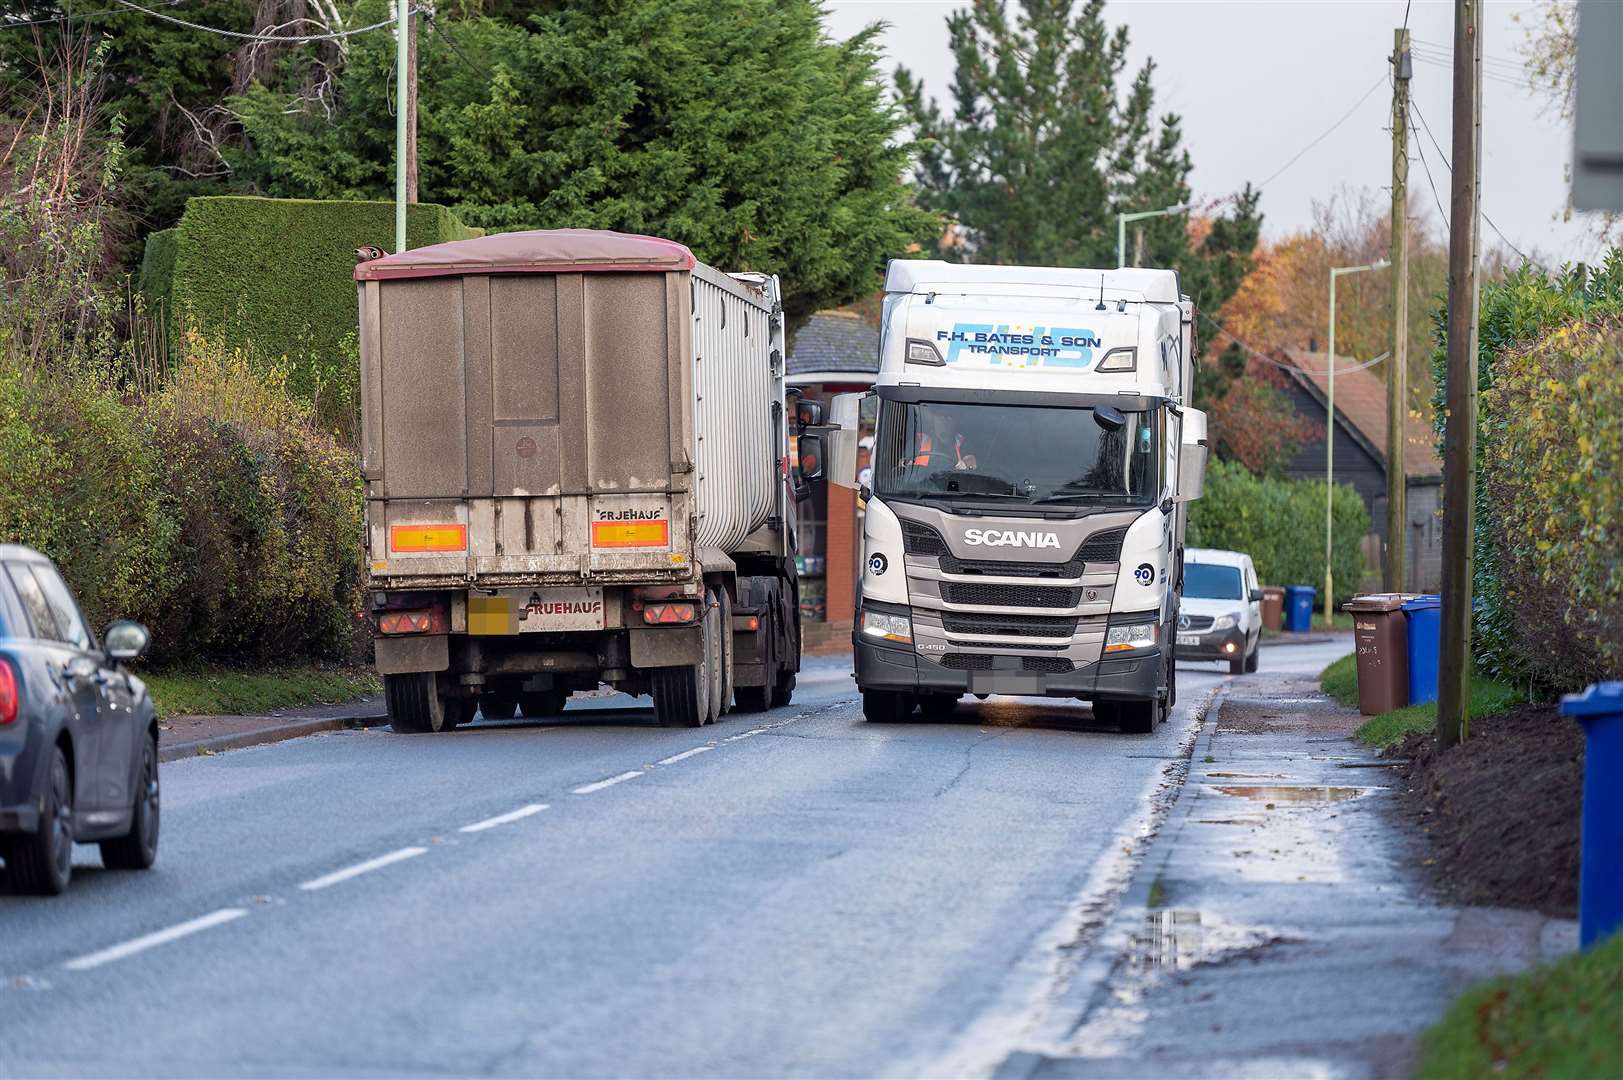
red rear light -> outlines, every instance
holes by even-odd
[[[443,609],[439,608],[380,612],[378,618],[378,629],[381,634],[392,635],[447,632]]]
[[[14,669],[9,660],[0,659],[0,726],[11,724],[17,719],[20,705],[18,688]]]
[[[692,602],[649,603],[645,604],[642,613],[646,624],[681,624],[693,622],[696,616],[696,605]]]

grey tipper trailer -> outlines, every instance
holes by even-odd
[[[788,702],[799,666],[799,602],[795,565],[795,481],[789,469],[782,314],[775,277],[725,274],[698,263],[686,247],[661,239],[585,229],[503,234],[412,250],[358,264],[369,609],[391,722],[397,731],[448,731],[480,711],[488,719],[561,713],[570,692],[609,684],[633,694],[651,693],[663,723],[694,726],[713,721],[732,704],[756,710]]]

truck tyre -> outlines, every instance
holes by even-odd
[[[951,716],[955,713],[960,699],[959,695],[942,693],[925,695],[920,698],[920,705],[921,711],[925,717],[932,719],[943,719]]]
[[[478,710],[483,718],[489,720],[505,720],[513,718],[518,708],[518,699],[509,693],[488,692],[480,696]]]
[[[569,691],[561,689],[552,689],[541,691],[525,691],[520,694],[517,705],[526,719],[537,719],[555,717],[563,713],[569,696]]]
[[[773,689],[771,704],[772,708],[781,708],[790,704],[796,687],[796,673],[785,666],[780,672]]]
[[[863,711],[865,719],[872,722],[891,723],[904,721],[909,718],[918,702],[914,695],[902,692],[877,690],[866,690],[862,692]]]
[[[1116,724],[1123,734],[1151,734],[1164,714],[1165,706],[1164,701],[1156,699],[1112,703],[1112,710]]]
[[[703,631],[702,659],[699,664],[656,668],[651,671],[652,692],[657,717],[664,726],[699,727],[714,720],[712,687],[716,681],[719,647],[711,608],[707,607],[702,623]]]
[[[383,676],[386,705],[392,729],[397,733],[419,734],[449,731],[466,719],[471,710],[470,701],[461,697],[442,697],[438,691],[438,679],[434,673],[410,673]]]
[[[725,588],[717,588],[714,595],[718,605],[716,638],[720,659],[716,681],[719,685],[715,714],[715,720],[731,711],[734,692],[732,612],[732,598]]]

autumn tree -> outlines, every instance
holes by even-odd
[[[1102,0],[1022,0],[1013,9],[999,0],[977,0],[947,18],[956,69],[950,110],[939,106],[905,67],[896,72],[897,91],[921,146],[916,175],[921,202],[958,222],[966,241],[957,256],[980,262],[1070,266],[1115,266],[1117,213],[1190,203],[1191,158],[1182,143],[1182,120],[1175,114],[1154,115],[1153,62],[1146,62],[1124,87],[1128,44],[1127,28],[1107,26]],[[1245,277],[1260,228],[1256,191],[1247,188],[1194,230],[1185,216],[1171,216],[1143,222],[1145,265],[1176,267],[1198,307],[1214,313]]]

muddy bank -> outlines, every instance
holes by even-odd
[[[1406,810],[1430,848],[1430,859],[1423,868],[1442,896],[1454,903],[1534,909],[1551,916],[1574,918],[1577,913],[1584,739],[1579,725],[1559,715],[1555,704],[1529,704],[1473,721],[1469,741],[1440,754],[1431,735],[1412,735],[1386,753],[1402,761]]]

